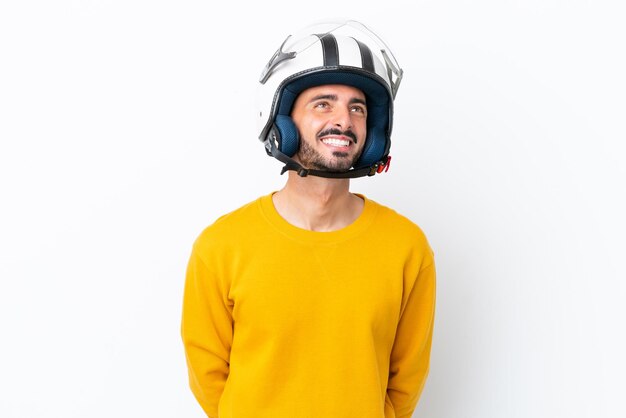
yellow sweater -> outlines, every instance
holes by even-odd
[[[435,272],[433,254],[426,238],[418,226],[394,211],[366,198],[363,213],[354,223],[343,229],[331,232],[314,232],[292,226],[275,211],[270,193],[222,217],[202,232],[195,242],[188,266],[183,304],[182,331],[192,391],[207,415],[216,418],[410,418],[415,407],[428,374],[435,302]]]

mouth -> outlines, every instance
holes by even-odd
[[[351,145],[352,141],[345,139],[333,137],[328,137],[326,138],[322,138],[321,141],[324,144],[333,147],[343,148],[348,147]]]
[[[331,128],[326,130],[319,133],[318,136],[319,140],[325,145],[334,148],[340,148],[344,151],[352,145],[357,143],[357,138],[354,132],[348,129],[348,130],[343,131],[335,128]]]

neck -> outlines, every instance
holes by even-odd
[[[363,208],[363,200],[349,191],[350,179],[330,179],[312,176],[301,177],[291,170],[288,179],[283,189],[274,194],[273,199],[274,205],[279,214],[292,225],[308,230],[326,232],[340,229],[346,227],[358,218]]]

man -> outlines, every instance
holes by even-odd
[[[262,101],[260,135],[268,153],[284,163],[289,176],[284,187],[222,217],[202,232],[195,242],[188,267],[183,308],[182,330],[192,391],[207,415],[212,418],[410,418],[428,375],[435,300],[435,272],[433,254],[420,228],[394,211],[349,190],[349,178],[375,174],[388,167],[393,101],[402,73],[392,55],[376,35],[355,21],[315,25],[299,37],[289,37],[266,66],[261,78]]]

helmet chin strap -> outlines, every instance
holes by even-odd
[[[306,168],[292,158],[281,152],[276,148],[272,146],[269,154],[285,164],[281,171],[281,175],[288,171],[296,171],[300,177],[313,176],[328,178],[355,178],[367,176],[372,176],[383,171],[389,160],[388,156],[384,162],[380,161],[371,165],[372,166],[356,169],[352,169],[340,172],[336,171],[327,171],[311,169]]]

